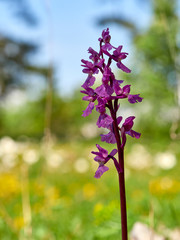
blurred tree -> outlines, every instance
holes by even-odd
[[[170,133],[171,138],[179,138],[180,134],[177,132],[180,124],[180,66],[178,62],[180,55],[180,46],[178,43],[179,33],[179,27],[180,21],[177,12],[178,4],[178,0],[167,1],[169,0],[153,0],[153,18],[150,26],[145,33],[137,35],[134,39],[135,45],[142,60],[140,71],[140,79],[142,82],[142,86],[144,93],[148,95],[149,100],[154,103],[153,108],[156,119],[162,123],[165,120],[172,122]]]
[[[0,124],[4,127],[0,129],[0,137],[6,135],[10,136],[17,139],[17,138],[25,136],[31,138],[38,139],[42,139],[44,132],[45,105],[46,99],[46,93],[44,92],[40,98],[34,101],[29,101],[21,106],[15,107],[11,109],[0,109],[1,113]],[[52,136],[58,138],[61,142],[66,140],[71,141],[76,139],[81,139],[80,131],[82,127],[85,123],[94,121],[93,114],[87,119],[81,118],[81,113],[87,106],[87,102],[82,102],[81,98],[82,98],[81,94],[78,90],[71,98],[63,100],[65,99],[54,92],[52,99],[52,104],[53,106],[52,111],[51,130]],[[21,122],[24,124],[19,124]],[[97,126],[94,124],[95,128]]]
[[[29,56],[34,53],[38,50],[38,47],[34,44],[14,39],[12,37],[2,36],[1,34],[0,39],[0,92],[1,96],[3,96],[7,94],[10,89],[14,88],[25,87],[27,83],[25,80],[26,78],[26,74],[38,74],[44,76],[46,76],[48,71],[47,67],[39,67],[35,65],[32,65],[29,61]]]
[[[36,25],[38,21],[37,18],[32,12],[27,0],[0,0],[0,2],[8,4],[10,6],[9,9],[11,11],[13,11],[14,15],[19,18],[25,23],[32,26],[32,25]]]
[[[1,32],[0,33],[0,99],[4,99],[8,93],[17,88],[25,89],[30,85],[27,81],[27,76],[33,76],[34,78],[39,76],[45,78],[47,85],[47,89],[46,100],[39,99],[36,106],[32,102],[28,108],[22,109],[21,108],[22,112],[16,111],[12,113],[13,117],[13,123],[9,118],[11,117],[11,113],[4,111],[4,109],[0,109],[1,112],[4,112],[4,117],[1,116],[0,126],[1,126],[0,134],[9,134],[17,138],[17,134],[25,134],[36,137],[41,137],[44,133],[47,139],[50,134],[52,109],[52,92],[54,91],[55,85],[54,87],[55,82],[53,78],[54,74],[54,68],[52,64],[48,64],[48,66],[38,66],[35,62],[30,61],[30,57],[37,52],[39,48],[37,42],[33,43],[28,40],[24,41],[6,34],[6,35]],[[28,0],[0,0],[0,3],[10,4],[9,5],[8,11],[12,11],[16,18],[19,18],[21,22],[22,22],[30,27],[34,27],[38,24],[38,20],[34,13],[30,8]],[[24,121],[26,126],[29,125],[29,131],[25,128],[19,126],[19,130],[12,129],[15,127],[16,129],[17,120],[23,119],[25,116],[28,117],[28,120]],[[39,117],[37,121],[37,114],[39,114]],[[32,111],[32,115],[30,114],[30,110]],[[31,125],[33,122],[33,126]]]
[[[138,65],[136,64],[135,73],[130,76],[126,76],[126,78],[136,78],[138,84],[137,88],[141,90],[145,98],[144,104],[149,110],[146,116],[146,124],[142,124],[152,132],[155,127],[157,132],[157,125],[161,128],[165,128],[165,125],[172,123],[170,134],[171,138],[179,138],[178,130],[180,122],[180,67],[179,60],[180,54],[179,33],[180,35],[179,28],[180,20],[178,14],[178,1],[176,0],[168,1],[170,0],[152,0],[152,19],[148,29],[142,32],[135,24],[127,20],[127,18],[117,17],[106,17],[99,20],[98,23],[102,25],[109,23],[114,23],[127,28],[133,33],[133,40],[136,51],[136,59],[133,61],[137,63],[137,57],[138,59]]]
[[[48,67],[39,67],[29,62],[29,55],[34,54],[39,50],[37,44],[30,43],[28,40],[24,41],[13,38],[15,37],[4,35],[1,30],[0,35],[0,96],[2,97],[6,95],[8,91],[15,87],[26,87],[26,75],[31,73],[36,74],[43,76],[47,76]],[[15,16],[21,19],[22,21],[30,26],[34,26],[38,23],[37,19],[29,8],[27,0],[0,0],[2,2],[9,4],[14,7],[10,7],[9,9],[14,11]]]

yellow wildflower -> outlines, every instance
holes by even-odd
[[[93,198],[95,194],[96,190],[96,188],[94,184],[88,183],[84,185],[83,190],[83,194],[84,198],[88,200]]]
[[[20,191],[20,183],[18,179],[14,174],[10,173],[4,173],[0,175],[0,198],[3,198],[8,199],[6,198],[13,196],[11,195],[18,194]]]

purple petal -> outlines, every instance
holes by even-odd
[[[124,82],[124,80],[123,80],[115,80],[120,84]]]
[[[84,96],[82,99],[82,100],[87,101],[92,101],[92,97],[90,96]]]
[[[89,58],[94,62],[97,62],[99,59],[100,58],[98,53],[93,49],[90,47],[89,46],[88,52],[91,54]]]
[[[120,54],[123,46],[121,45],[122,46],[118,46],[118,48],[115,48],[117,49],[113,51],[113,55],[117,57],[119,57]]]
[[[93,159],[98,162],[105,163],[105,161],[106,161],[102,155],[101,153],[101,156],[98,156],[98,155]]]
[[[109,33],[109,28],[105,29],[104,29],[102,33],[102,38],[105,43],[109,43],[111,38],[111,37]]]
[[[106,159],[105,161],[106,156],[105,158],[101,152],[96,152],[92,151],[91,153],[97,156],[94,157],[94,160],[101,163],[105,163]],[[108,154],[108,153],[107,152],[107,154]]]
[[[101,59],[98,63],[97,62],[95,66],[102,67],[104,63],[105,59]]]
[[[108,97],[109,96],[104,85],[101,85],[95,89],[95,93],[101,97]]]
[[[130,86],[132,85],[125,85],[123,88],[123,93],[127,95],[128,95],[130,91]]]
[[[121,117],[123,116],[119,116],[117,119],[117,124],[119,125],[123,118]]]
[[[120,56],[118,57],[122,60],[125,59],[127,57],[128,53],[124,52],[121,52]]]
[[[86,94],[87,94],[87,91],[83,90],[82,90],[79,92]]]
[[[88,61],[83,59],[81,59],[81,62],[84,63],[80,66],[85,66]]]
[[[114,87],[112,87],[107,84],[105,86],[104,84],[106,91],[108,97],[112,95],[114,91],[113,88]]]
[[[113,119],[107,114],[100,114],[99,119],[98,117],[97,123],[96,123],[99,128],[101,127],[106,128],[108,128],[109,130],[111,123],[112,125]]]
[[[122,90],[118,81],[116,80],[115,79],[113,86],[114,84],[114,90],[117,96],[118,95],[122,93]]]
[[[100,114],[104,114],[106,111],[106,100],[99,97],[97,97],[98,103],[96,106],[96,112],[97,110]]]
[[[101,141],[109,143],[114,144],[116,143],[116,139],[114,133],[110,131],[108,134],[100,135],[101,137]]]
[[[140,139],[141,133],[139,133],[133,130],[131,130],[126,133],[132,137],[134,137],[138,139],[139,137]]]
[[[88,87],[87,89],[86,87],[86,91],[88,95],[93,96],[95,95],[94,89]]]
[[[102,76],[102,81],[105,85],[106,84],[110,81],[111,72],[110,68],[105,67],[104,69],[103,78]]]
[[[81,90],[80,92],[85,94],[93,96],[94,94],[94,90],[92,88],[85,86],[87,85],[84,86],[82,85],[84,89],[85,90]]]
[[[91,68],[85,68],[81,71],[84,73],[91,74],[96,74],[100,71],[95,67]]]
[[[91,76],[93,75],[88,75],[87,79],[86,80],[82,86],[80,86],[86,89],[91,86],[93,86],[95,81],[95,77]]]
[[[103,165],[104,166],[99,166],[96,172],[94,177],[96,178],[100,178],[103,174],[105,172],[109,170],[109,168],[108,167]]]
[[[139,94],[135,95],[128,95],[128,101],[133,104],[134,103],[138,102],[142,102],[143,97],[142,99],[139,95]]]
[[[91,153],[97,156],[94,157],[94,159],[95,161],[100,162],[105,162],[105,160],[101,152],[96,152],[92,151]]]
[[[105,159],[108,155],[108,151],[100,146],[99,144],[96,144],[96,146],[101,154],[102,154],[102,155]]]
[[[117,67],[121,69],[123,71],[127,73],[130,73],[132,71],[130,69],[125,66],[122,62],[118,62],[117,65]]]
[[[113,156],[119,151],[117,149],[113,149],[109,155],[112,156]]]
[[[101,48],[103,51],[103,52],[108,50],[109,51],[113,48],[111,44],[109,43],[104,44]]]
[[[136,118],[133,116],[131,116],[127,118],[126,119],[122,126],[123,128],[124,126],[125,132],[129,131],[132,127],[134,123],[133,124],[133,120]]]
[[[92,111],[94,108],[94,102],[90,102],[86,109],[84,110],[82,116],[85,117],[92,113]]]
[[[81,62],[84,63],[80,66],[86,67],[82,70],[84,72],[82,73],[94,74],[99,72],[98,68],[91,62],[87,61],[82,59]]]

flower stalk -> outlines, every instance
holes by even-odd
[[[121,226],[122,236],[122,240],[127,240],[128,238],[127,219],[126,199],[125,185],[125,181],[124,164],[124,150],[125,149],[121,148],[121,140],[118,127],[116,116],[116,112],[114,110],[113,112],[112,102],[110,102],[110,108],[111,116],[113,119],[114,132],[115,134],[117,145],[118,153],[118,157],[119,161],[118,162],[119,168],[118,175],[119,183],[120,199],[120,203],[121,221]],[[116,168],[117,170],[117,167]]]
[[[107,163],[111,160],[113,160],[119,179],[120,199],[121,221],[121,232],[122,240],[128,240],[127,221],[126,202],[125,183],[124,160],[124,149],[126,142],[126,135],[136,138],[139,138],[141,134],[133,130],[132,129],[134,122],[135,116],[131,116],[125,119],[122,124],[123,117],[118,115],[120,107],[119,100],[127,99],[129,103],[132,104],[143,101],[139,94],[134,95],[130,94],[130,89],[131,85],[126,85],[122,87],[121,84],[125,81],[116,79],[112,71],[111,66],[112,62],[116,62],[117,67],[124,72],[129,73],[132,71],[121,62],[127,57],[128,53],[122,51],[122,46],[116,47],[110,44],[111,37],[109,33],[109,29],[108,28],[102,32],[102,36],[98,39],[100,43],[100,49],[98,53],[90,47],[88,51],[90,54],[90,61],[82,60],[83,72],[88,75],[82,86],[83,90],[81,92],[86,95],[82,99],[89,102],[88,106],[83,112],[82,116],[87,117],[95,107],[99,115],[96,125],[100,128],[104,128],[108,130],[108,134],[101,134],[101,141],[111,144],[116,144],[116,148],[109,153],[106,149],[102,148],[99,144],[95,144],[99,152],[91,151],[95,155],[94,159],[99,165],[94,177],[99,178],[108,170]],[[93,88],[96,79],[95,75],[100,71],[102,75],[102,81],[100,86]],[[114,158],[118,152],[118,159]],[[105,56],[108,57],[107,64]]]

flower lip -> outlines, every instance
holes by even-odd
[[[102,165],[103,166],[99,166],[96,172],[94,177],[98,179],[99,178],[103,175],[103,173],[109,170],[110,169],[106,166]]]

